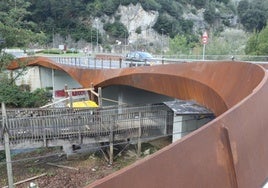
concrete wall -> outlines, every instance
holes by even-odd
[[[39,87],[41,88],[52,87],[53,87],[52,82],[53,78],[52,77],[52,70],[48,68],[43,67],[39,67],[40,73],[40,78],[39,76],[40,83],[41,83]]]
[[[33,67],[27,67],[24,75],[19,77],[16,81],[16,84],[19,85],[28,85],[30,86],[30,90],[33,91],[38,88],[40,88],[41,83],[40,76],[40,71],[39,66],[35,66]],[[14,71],[13,74],[15,76],[17,75],[16,71]],[[20,71],[19,69],[18,71]]]
[[[65,72],[61,70],[53,70],[45,67],[37,66],[29,66],[31,67],[27,67],[27,70],[25,74],[19,78],[16,82],[17,85],[29,85],[31,90],[32,91],[33,91],[38,88],[54,87],[54,90],[59,90],[64,89],[65,83],[70,88],[79,88],[82,86],[77,82]],[[13,74],[16,75],[15,71]]]
[[[180,139],[184,136],[199,128],[207,123],[212,120],[212,118],[208,116],[202,115],[176,115],[175,113],[173,121],[173,131],[172,142],[174,142]]]
[[[117,102],[110,102],[104,99],[103,101],[103,105],[112,105],[123,104],[125,103],[134,105],[145,104],[150,104],[161,103],[165,101],[170,101],[175,99],[170,97],[169,97],[144,90],[135,88],[133,87],[117,85],[113,85],[113,86],[106,87],[102,89],[102,97],[113,100]]]
[[[64,89],[64,86],[67,85],[69,89],[70,88],[79,88],[82,86],[77,82],[65,72],[63,71],[58,70],[54,70],[54,90],[57,90]]]

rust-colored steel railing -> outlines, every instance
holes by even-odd
[[[268,149],[266,145],[268,141],[268,104],[267,95],[268,91],[267,74],[264,68],[255,64],[233,61],[184,63],[180,64],[159,65],[147,67],[143,67],[107,70],[90,70],[75,68],[59,64],[43,59],[40,64],[37,60],[34,64],[56,67],[68,73],[83,86],[88,87],[91,83],[96,87],[106,87],[112,85],[126,85],[181,99],[192,99],[212,110],[218,116],[214,120],[197,130],[147,158],[139,161],[115,173],[93,183],[87,187],[103,188],[120,187],[150,187],[154,188],[173,187],[223,187],[239,187],[244,188],[261,187],[268,179]]]

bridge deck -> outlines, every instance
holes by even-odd
[[[186,100],[192,99],[213,111],[217,118],[193,133],[147,158],[133,165],[91,184],[89,187],[101,188],[116,187],[231,187],[261,187],[267,182],[268,174],[268,150],[265,146],[268,142],[268,118],[267,114],[268,108],[267,94],[268,90],[268,73],[263,67],[248,62],[234,61],[213,61],[207,62],[203,61],[191,63],[173,64],[121,69],[90,70],[85,68],[69,66],[57,63],[49,59],[40,58],[32,61],[29,65],[39,65],[63,70],[80,83],[83,87],[87,87],[92,83],[96,87],[105,87],[113,85],[125,85],[153,92],[175,98]]]
[[[62,110],[62,115],[58,109],[48,111],[42,110],[31,110],[32,115],[41,112],[54,115],[40,116],[34,116],[28,117],[27,111],[17,114],[12,111],[7,115],[12,118],[7,118],[7,126],[10,139],[11,148],[25,148],[33,146],[49,146],[62,145],[62,143],[77,144],[97,143],[98,142],[110,141],[110,136],[113,135],[113,141],[156,136],[164,135],[168,133],[168,127],[170,130],[170,122],[168,122],[169,116],[168,109],[163,105],[160,106],[132,108],[126,108],[119,113],[117,109],[101,109],[74,110],[71,114],[71,111]],[[4,149],[3,138],[1,140],[0,149]],[[25,117],[15,117],[25,113],[26,112]],[[154,130],[158,130],[157,134]]]

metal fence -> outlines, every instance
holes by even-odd
[[[98,59],[90,56],[86,56],[84,57],[49,57],[49,58],[58,63],[72,66],[76,66],[82,68],[100,69],[104,69],[121,68],[129,67],[129,62],[122,62],[122,59],[116,60],[104,58],[105,59]]]
[[[89,56],[75,57],[48,57],[50,58],[56,62],[62,64],[79,67],[81,68],[100,69],[108,69],[123,68],[132,67],[133,63],[136,66],[144,66],[149,65],[145,62],[137,62],[127,61],[122,57],[117,60],[110,58],[109,60],[108,55],[104,57],[106,58],[97,58]],[[163,64],[168,64],[181,63],[198,61],[207,60],[205,61],[220,60],[231,60],[246,61],[260,63],[267,62],[268,60],[268,56],[258,56],[236,55],[235,56],[229,55],[208,55],[204,56],[204,60],[201,55],[178,55],[174,56],[155,56],[154,61],[155,63],[152,65]]]
[[[7,125],[6,125],[10,140],[11,147],[16,145],[23,148],[31,146],[38,142],[40,144],[44,146],[50,146],[51,142],[56,143],[60,140],[81,144],[86,144],[86,142],[100,142],[111,141],[111,135],[114,142],[117,141],[129,139],[130,140],[140,138],[151,138],[166,135],[172,133],[172,121],[171,123],[172,112],[164,105],[158,105],[156,106],[124,107],[100,109],[73,109],[69,108],[47,109],[20,109],[20,111],[14,110],[7,110]],[[1,139],[0,150],[3,146],[3,134],[1,131]],[[0,130],[3,131],[2,120]]]

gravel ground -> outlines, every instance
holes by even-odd
[[[84,187],[89,184],[98,179],[100,179],[138,160],[143,157],[152,153],[170,143],[166,141],[157,141],[152,143],[143,145],[143,154],[140,158],[136,154],[136,150],[135,146],[130,146],[114,159],[114,163],[110,166],[100,151],[93,154],[85,154],[77,156],[71,160],[66,158],[66,157],[59,148],[50,148],[40,149],[30,152],[18,154],[12,158],[13,163],[12,166],[14,183],[28,179],[37,176],[44,175],[35,179],[16,185],[16,188],[29,188],[30,183],[34,183],[40,188],[77,188]],[[8,185],[6,171],[6,163],[0,163],[0,188]],[[117,152],[121,151],[119,147]]]

